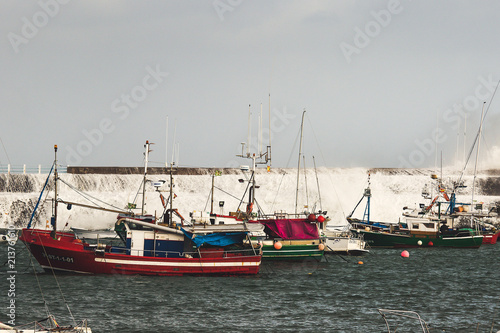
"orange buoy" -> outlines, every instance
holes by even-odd
[[[403,252],[402,250],[401,257],[408,258],[409,256],[409,252],[406,250],[404,250]]]
[[[359,266],[360,265],[363,265],[364,264],[363,261],[358,261]]]
[[[276,250],[280,250],[282,247],[282,243],[278,241],[274,243],[274,247]]]
[[[320,251],[323,251],[325,248],[325,246],[322,242],[321,245],[320,243],[318,247]]]
[[[432,241],[429,241],[428,246],[433,246],[434,245]]]

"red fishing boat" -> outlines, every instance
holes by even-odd
[[[212,246],[202,246],[191,252],[185,252],[154,250],[140,250],[126,246],[118,247],[102,244],[89,244],[77,238],[72,233],[56,232],[54,238],[49,231],[34,229],[23,229],[20,239],[24,242],[37,261],[44,269],[79,273],[102,274],[132,274],[155,275],[224,275],[257,274],[259,270],[261,259],[261,255],[258,250],[248,249],[242,249],[237,246],[232,247]],[[136,231],[145,236],[144,230],[132,230],[132,234]],[[162,233],[156,232],[157,238],[161,237]],[[184,236],[185,240],[189,241],[188,237]],[[149,233],[154,233],[152,228]]]
[[[496,244],[498,237],[500,233],[500,231],[496,231],[495,233],[491,233],[483,234],[483,244]]]
[[[152,219],[147,220],[132,216],[128,218],[120,215],[114,229],[122,242],[117,246],[98,242],[91,244],[71,233],[57,231],[57,204],[80,205],[62,200],[57,195],[57,146],[55,146],[54,176],[56,193],[54,198],[53,215],[51,219],[52,230],[31,229],[34,212],[27,228],[23,229],[20,237],[35,258],[44,269],[79,273],[100,274],[187,275],[225,275],[258,274],[262,255],[260,245],[253,243],[249,237],[249,231],[245,225],[228,227],[222,226],[206,229],[198,229],[173,223],[170,214],[167,221],[164,215],[164,224]],[[146,182],[147,158],[150,143],[146,142],[146,165],[144,178]],[[50,177],[50,173],[40,195],[40,199]],[[128,212],[117,211],[123,214]]]

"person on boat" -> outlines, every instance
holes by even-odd
[[[443,223],[440,228],[440,232],[443,234],[447,232],[449,229],[449,228],[446,223],[446,221],[440,223]]]

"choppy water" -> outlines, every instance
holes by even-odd
[[[260,332],[387,332],[383,320],[376,308],[385,308],[417,311],[432,328],[431,332],[492,332],[500,331],[500,257],[498,244],[475,249],[411,249],[409,258],[400,257],[401,250],[375,249],[363,257],[328,257],[328,261],[295,263],[281,262],[263,263],[259,275],[246,277],[171,277],[62,275],[57,277],[65,298],[77,320],[87,318],[94,332]],[[16,323],[20,324],[45,317],[41,295],[24,246],[20,242],[16,247]],[[43,273],[38,275],[44,295],[51,310],[62,323],[71,323],[52,274]],[[7,312],[8,298],[7,265],[0,267],[0,321],[8,321]],[[420,332],[414,321],[406,320],[404,326],[399,326],[397,332]],[[6,260],[6,246],[0,246],[0,266]]]

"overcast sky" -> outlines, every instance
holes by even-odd
[[[168,161],[174,144],[179,147],[179,165],[184,166],[230,166],[249,163],[236,157],[247,138],[249,103],[252,111],[252,152],[257,150],[259,112],[263,104],[264,146],[268,143],[270,93],[273,166],[295,167],[298,153],[298,136],[302,111],[306,109],[303,152],[310,167],[314,155],[318,166],[341,167],[426,167],[436,165],[436,148],[446,165],[461,161],[478,129],[483,101],[488,108],[481,145],[483,167],[500,165],[499,152],[500,96],[492,97],[500,76],[499,1],[271,1],[237,0],[185,1],[87,1],[50,0],[28,1],[5,0],[0,13],[1,87],[0,164],[49,165],[53,158],[53,144],[59,144],[59,162],[64,165],[137,166],[142,164],[143,146],[146,140],[155,143],[151,155],[152,165],[164,166],[168,116]],[[466,142],[464,147],[464,119],[467,119]]]

